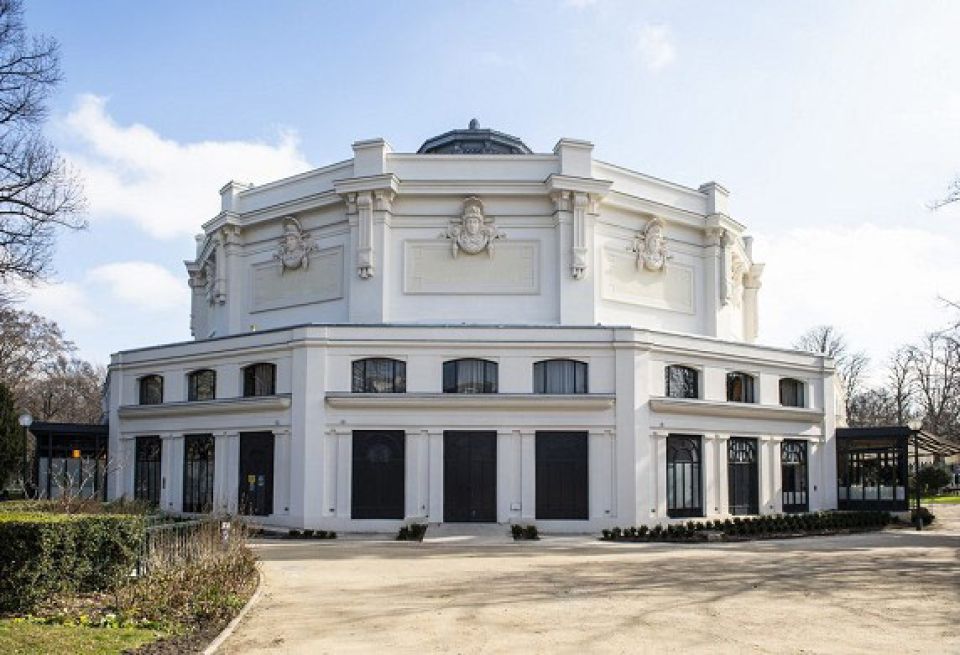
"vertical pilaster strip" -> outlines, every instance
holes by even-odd
[[[338,449],[337,474],[336,513],[337,517],[347,519],[351,518],[351,509],[352,459],[352,436],[351,431],[338,429],[337,434]]]
[[[428,469],[429,479],[429,496],[428,501],[429,513],[428,517],[431,522],[438,523],[443,522],[443,433],[439,430],[430,430],[429,435],[429,465]]]
[[[573,197],[572,226],[571,275],[575,280],[581,280],[585,275],[587,267],[587,209],[589,201],[589,194],[582,192],[574,192]]]
[[[521,519],[525,521],[533,521],[536,517],[536,452],[535,431],[525,430],[520,432],[521,444]]]
[[[783,513],[783,507],[782,478],[781,452],[783,437],[775,436],[771,440],[771,451],[770,456],[771,466],[772,494],[771,503],[773,506],[772,511],[776,513]]]
[[[273,511],[275,515],[288,515],[290,511],[290,496],[291,488],[289,475],[281,472],[289,472],[292,466],[291,447],[291,430],[284,428],[273,430],[275,451],[274,456],[274,504]]]

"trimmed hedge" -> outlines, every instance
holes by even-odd
[[[46,513],[8,513],[0,513],[0,611],[26,612],[36,606],[39,601],[53,594],[101,591],[110,588],[134,570],[143,537],[143,518],[129,515],[69,515]]]
[[[878,511],[853,511],[849,512],[822,512],[798,514],[765,515],[754,517],[736,517],[732,519],[709,521],[690,521],[685,524],[654,525],[652,529],[644,526],[603,530],[601,539],[608,541],[668,541],[673,542],[706,541],[708,531],[722,534],[725,539],[736,540],[758,537],[781,537],[811,534],[830,534],[842,531],[857,531],[883,528],[894,520],[888,512]]]

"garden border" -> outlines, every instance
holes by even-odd
[[[239,626],[240,622],[260,599],[262,595],[264,584],[264,575],[259,560],[256,565],[258,578],[257,587],[251,597],[240,611],[204,650],[202,655],[213,655],[236,630]]]

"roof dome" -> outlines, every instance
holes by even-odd
[[[478,119],[473,118],[466,129],[456,129],[431,138],[425,141],[418,150],[418,154],[532,154],[531,150],[517,137],[494,130],[479,127]]]

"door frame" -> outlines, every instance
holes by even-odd
[[[496,523],[498,519],[498,435],[496,430],[444,430],[443,435],[443,523]],[[489,507],[464,507],[464,512],[487,510],[482,517],[470,518],[452,511],[461,509],[450,507],[450,501],[454,495],[452,478],[450,474],[452,465],[451,454],[453,450],[449,445],[457,438],[462,439],[465,444],[473,439],[472,447],[481,441],[486,442],[491,457],[484,460],[490,480],[484,492],[470,493],[470,501],[479,501],[481,505],[489,504]],[[456,477],[460,478],[464,472],[460,471]],[[465,475],[469,476],[473,471],[468,470]]]
[[[246,516],[271,516],[274,512],[276,472],[275,468],[276,446],[276,435],[270,431],[252,431],[239,433],[238,456],[238,479],[237,510],[238,514]],[[249,482],[244,479],[244,446],[245,436],[248,443],[253,439],[262,439],[269,440],[269,456],[265,475],[268,479],[265,484],[264,492],[265,496],[264,503],[266,511],[250,511],[244,512],[244,497],[246,492],[245,485]]]

